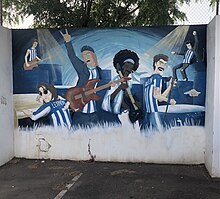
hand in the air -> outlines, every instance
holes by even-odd
[[[61,30],[60,33],[63,37],[65,42],[70,42],[71,40],[71,36],[68,32],[66,28],[65,31],[65,32],[64,34]]]

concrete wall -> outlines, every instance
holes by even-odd
[[[195,66],[190,66],[187,70],[191,76],[191,80],[187,82],[179,82],[178,87],[172,90],[172,95],[177,97],[178,104],[173,107],[169,106],[169,110],[166,115],[164,114],[166,106],[161,112],[161,120],[170,119],[170,124],[174,127],[164,129],[163,133],[150,128],[149,131],[141,132],[138,124],[132,125],[126,113],[119,114],[119,118],[122,123],[122,127],[117,125],[113,126],[106,124],[106,126],[99,126],[89,129],[70,130],[50,127],[47,126],[38,128],[27,128],[25,115],[22,115],[22,110],[39,107],[39,104],[35,107],[36,98],[38,94],[36,90],[37,85],[40,80],[44,82],[52,82],[48,76],[43,77],[46,72],[39,70],[47,64],[41,62],[42,66],[29,71],[23,70],[24,57],[25,53],[33,38],[37,37],[40,45],[46,49],[42,56],[52,55],[49,62],[62,65],[65,70],[69,67],[68,73],[62,70],[62,79],[66,78],[65,82],[71,82],[72,77],[77,77],[67,55],[63,39],[59,31],[53,35],[50,31],[46,30],[23,30],[13,31],[13,52],[17,52],[13,55],[14,71],[14,102],[19,124],[21,128],[15,130],[15,157],[34,158],[84,160],[90,159],[88,143],[90,145],[90,150],[96,161],[138,162],[157,163],[184,164],[197,164],[204,163],[205,137],[205,132],[204,123],[200,126],[198,120],[192,120],[200,117],[204,122],[204,116],[203,112],[205,98],[201,100],[201,103],[194,103],[198,98],[201,99],[205,94],[205,89],[197,88],[198,83],[205,86],[205,78],[199,78],[203,77],[201,68],[206,72],[204,63],[199,63]],[[146,34],[139,34],[139,30],[133,31],[120,29],[98,30],[89,30],[86,34],[83,29],[77,31],[69,29],[68,31],[76,38],[80,38],[81,43],[73,44],[78,51],[78,55],[81,59],[80,47],[86,44],[96,46],[99,63],[103,70],[110,73],[101,77],[103,81],[109,82],[115,75],[115,69],[112,65],[112,60],[117,52],[122,49],[136,49],[142,63],[138,69],[145,72],[150,71],[145,76],[149,76],[152,72],[152,59],[156,52],[169,55],[178,42],[178,49],[182,46],[183,38],[193,38],[192,31],[197,30],[201,45],[205,45],[206,37],[206,26],[196,26],[192,27],[186,26],[180,26],[178,27],[167,27],[162,30],[166,32],[166,36],[157,29],[158,37],[153,33],[152,29],[147,27],[140,30]],[[192,89],[192,79],[196,82],[193,88],[199,91],[202,94],[193,98],[183,93]],[[170,66],[182,61],[182,56],[175,58],[171,57]],[[189,105],[191,112],[195,112],[195,114],[186,113],[182,110]],[[167,67],[168,72],[163,76],[168,78],[172,73],[171,67]],[[100,111],[100,115],[105,121],[109,121],[105,113]],[[141,85],[136,87],[141,97],[143,91]],[[198,104],[202,105],[202,112],[196,108]],[[196,74],[190,70],[200,68]],[[149,58],[145,58],[148,47]],[[141,83],[147,80],[139,77]],[[147,44],[142,45],[136,40],[141,41]],[[67,85],[60,81],[57,85]],[[108,114],[108,118],[110,116],[113,122],[115,118]],[[114,37],[116,33],[119,37]],[[151,45],[155,42],[155,46]],[[173,114],[169,114],[173,110]],[[28,34],[30,39],[27,39]]]
[[[210,23],[208,26],[207,37],[207,48],[208,52],[207,55],[208,59],[207,60],[207,81],[206,104],[206,126],[205,124],[206,132],[206,142],[205,159],[205,163],[207,168],[209,172],[212,177],[220,177],[220,152],[219,154],[220,148],[220,119],[219,115],[220,111],[220,91],[219,87],[220,83],[219,76],[220,78],[220,69],[219,65],[220,61],[220,16],[216,16]]]
[[[62,134],[41,132],[40,130],[33,133],[25,132],[23,133],[15,131],[16,142],[13,141],[13,118],[12,99],[13,95],[12,88],[11,37],[11,31],[0,26],[0,52],[0,68],[1,66],[0,80],[0,166],[14,157],[14,151],[13,147],[15,144],[15,154],[17,157],[36,158],[71,159],[79,160],[91,158],[88,149],[88,144],[90,144],[91,153],[96,156],[96,160],[105,161],[127,161],[136,162],[141,161],[159,163],[201,163],[205,162],[207,169],[212,177],[220,177],[220,121],[219,117],[220,107],[219,108],[220,100],[219,83],[220,69],[219,65],[220,59],[220,16],[216,16],[208,26],[207,41],[207,77],[206,110],[206,120],[205,129],[201,127],[197,127],[197,131],[194,129],[175,128],[173,134],[165,134],[147,138],[136,134],[135,130],[128,134],[120,129],[116,129],[112,132],[106,132],[105,137],[99,128],[92,134],[85,131],[83,135],[78,132],[70,136],[67,131]],[[108,135],[113,132],[113,136]]]
[[[178,127],[170,129],[163,133],[155,133],[154,135],[146,136],[139,132],[138,128],[133,129],[131,125],[125,123],[125,126],[116,128],[95,128],[86,131],[79,130],[74,133],[70,133],[64,129],[60,130],[47,127],[47,129],[38,128],[33,131],[15,131],[15,156],[18,157],[35,159],[55,159],[86,160],[90,159],[88,143],[90,146],[91,154],[96,156],[95,161],[102,161],[125,162],[140,162],[153,163],[176,164],[199,164],[204,163],[205,133],[204,127]]]
[[[12,50],[11,46],[12,42],[11,35],[11,30],[1,27],[0,28],[0,66],[1,70],[0,75],[0,165],[4,164],[8,161],[14,157],[14,150],[13,135],[14,131],[13,118],[13,105],[12,101],[13,97],[12,78]]]

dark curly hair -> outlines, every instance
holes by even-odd
[[[117,72],[118,70],[118,65],[119,65],[121,70],[123,69],[124,63],[125,60],[130,59],[134,61],[133,67],[133,71],[136,71],[139,66],[139,59],[138,55],[134,52],[130,50],[126,49],[125,50],[121,50],[114,56],[113,60],[113,64]]]

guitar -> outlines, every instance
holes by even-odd
[[[134,98],[131,92],[129,86],[127,89],[126,87],[126,92],[129,98],[129,100],[127,99],[125,99],[125,101],[129,106],[130,110],[129,111],[129,121],[130,119],[131,123],[135,123],[138,120],[143,118],[144,116],[144,112],[142,108],[141,107],[141,103],[139,102],[138,101],[137,97],[134,97],[137,99],[134,99]],[[123,77],[123,75],[121,71],[118,71],[119,74],[122,79]]]
[[[28,62],[29,66],[25,65],[27,64],[25,62],[23,66],[24,70],[31,70],[36,67],[38,67],[38,63],[46,60],[50,58],[50,57],[40,60],[36,59],[38,58],[34,58],[32,61]]]
[[[101,97],[100,96],[96,94],[96,92],[107,88],[111,86],[113,86],[117,83],[124,82],[129,80],[132,79],[128,77],[124,77],[120,79],[115,81],[112,81],[104,85],[94,88],[96,83],[97,83],[101,80],[97,79],[94,79],[88,80],[84,86],[80,88],[78,87],[73,87],[68,89],[66,93],[65,98],[70,102],[70,106],[69,106],[72,110],[76,112],[82,109],[89,101],[93,100],[98,101],[96,100],[100,100]]]

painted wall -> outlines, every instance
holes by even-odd
[[[111,29],[28,30],[13,30],[13,62],[14,104],[18,128],[15,129],[15,157],[85,160],[92,159],[102,161],[174,163],[204,163],[205,131],[204,125],[205,117],[206,76],[206,26],[167,26],[165,27],[146,27]],[[93,104],[92,100],[84,101],[88,99],[89,94],[84,92],[86,79],[102,78],[97,88],[95,84],[89,89],[98,88],[120,78],[121,74],[129,77],[128,84],[116,96],[112,97],[117,89],[124,85],[120,83],[110,84],[111,88],[106,88],[96,93],[101,97]],[[169,76],[175,77],[174,67],[183,61],[183,56],[177,54],[187,52],[186,41],[190,40],[193,47],[196,42],[195,34],[198,38],[197,55],[195,60],[190,63],[186,70],[187,77],[182,76],[179,68],[177,72],[178,82],[170,81]],[[155,81],[155,91],[151,96],[159,106],[158,110],[149,112],[147,105],[148,100],[147,89]],[[38,64],[32,67],[30,60],[31,49],[37,52]],[[137,103],[134,105],[127,92],[126,87],[130,88],[131,93]],[[67,117],[62,117],[71,113],[70,129]],[[80,106],[75,105],[79,102],[74,100],[77,95],[80,99]],[[138,117],[136,122],[132,124],[133,114]],[[160,57],[157,61],[155,55],[167,55]],[[59,98],[55,95],[54,90],[58,93]],[[69,108],[66,99],[70,102]],[[140,118],[143,112],[145,116]],[[95,70],[90,72],[89,68]],[[60,118],[55,121],[56,116]],[[184,77],[188,81],[183,81]],[[113,98],[111,102],[109,96]]]
[[[0,41],[0,66],[1,70],[0,77],[0,152],[1,150],[0,157],[0,165],[4,164],[8,161],[14,157],[14,145],[13,141],[14,125],[13,100],[12,77],[12,43],[11,30],[4,28],[0,26],[0,36],[1,34]]]
[[[219,56],[220,48],[220,16],[216,16],[210,23],[208,26],[207,37],[208,58],[207,60],[208,64],[207,75],[207,90],[206,95],[207,93],[206,102],[206,120],[205,124],[206,134],[206,142],[205,159],[205,163],[207,168],[209,172],[212,177],[220,177],[220,152],[219,154],[220,146],[220,124],[219,113],[220,109],[219,105],[220,101],[219,82],[220,71],[219,67],[220,55]]]

